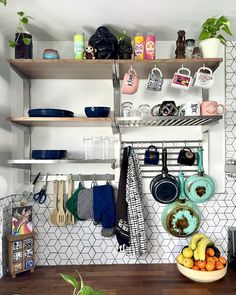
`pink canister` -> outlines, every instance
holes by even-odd
[[[155,53],[156,45],[155,47],[156,38],[154,34],[150,32],[148,32],[145,37],[145,58],[146,60],[150,60],[155,59]]]

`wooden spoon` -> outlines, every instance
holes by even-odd
[[[72,196],[73,188],[73,182],[71,176],[69,176],[68,181],[68,199]],[[68,209],[66,211],[66,223],[69,224],[74,224],[74,216],[70,213]]]
[[[55,225],[57,225],[57,214],[58,212],[57,207],[57,203],[58,187],[58,182],[56,179],[53,183],[53,208],[51,214],[51,223]]]
[[[64,181],[60,180],[62,181],[59,181],[59,201],[60,199],[59,206],[59,210],[57,214],[57,223],[60,227],[61,226],[65,225],[66,217],[64,209]]]

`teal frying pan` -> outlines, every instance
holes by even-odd
[[[213,179],[209,176],[204,173],[203,162],[203,151],[201,146],[200,148],[199,146],[197,155],[198,167],[198,173],[193,175],[192,175],[186,179],[185,184],[185,192],[188,198],[192,201],[198,203],[202,203],[207,201],[214,195],[215,189],[215,185]]]
[[[192,234],[198,230],[200,223],[201,219],[201,215],[199,209],[196,204],[188,200],[185,194],[184,189],[184,174],[181,170],[179,173],[178,180],[180,188],[179,199],[174,202],[167,205],[163,210],[161,218],[162,224],[166,231],[174,236],[179,237],[186,237]]]

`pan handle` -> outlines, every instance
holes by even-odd
[[[167,150],[168,149],[164,148],[162,150],[162,173],[163,177],[167,177],[168,173],[167,162]]]
[[[203,175],[204,174],[203,161],[203,150],[201,146],[198,148],[198,171],[199,175]]]

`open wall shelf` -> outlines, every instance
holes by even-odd
[[[138,61],[130,60],[105,60],[107,59],[87,60],[64,59],[58,60],[34,59],[12,59],[8,60],[12,68],[21,76],[30,79],[110,79],[113,77],[114,69],[114,65],[118,66],[120,79],[126,73],[132,63],[140,79],[146,79],[152,68],[156,65],[162,71],[164,78],[169,79],[173,77],[173,75],[182,65],[190,69],[193,75],[198,69],[204,65],[215,71],[219,65],[224,60],[221,58],[200,58],[198,59],[167,59],[145,60]]]

